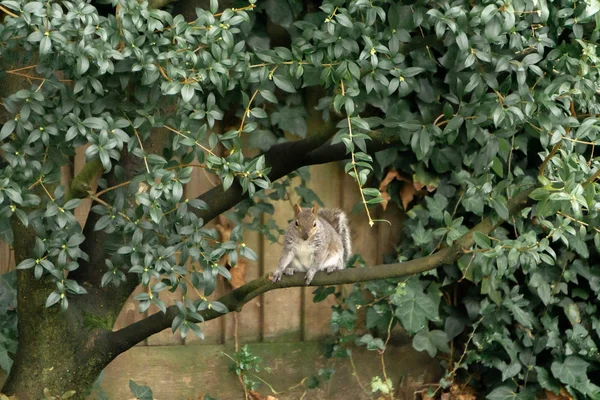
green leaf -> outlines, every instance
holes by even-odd
[[[426,350],[431,357],[435,357],[438,351],[439,350],[443,352],[449,352],[448,342],[448,338],[445,332],[440,330],[429,331],[427,330],[422,330],[416,334],[413,338],[413,347],[418,351],[422,351]]]
[[[296,89],[295,88],[289,80],[283,77],[277,75],[273,75],[273,80],[276,86],[282,90],[289,93],[296,93]]]
[[[88,128],[100,130],[104,130],[108,129],[108,126],[105,120],[102,119],[97,117],[89,117],[91,118],[87,118],[82,122],[84,126],[88,127]]]
[[[210,304],[210,308],[220,313],[228,313],[229,311],[227,307],[223,304],[217,301],[211,301]]]
[[[313,302],[316,303],[320,302],[324,300],[330,295],[334,293],[335,293],[335,288],[330,286],[331,287],[319,287],[314,291],[313,292]]]
[[[260,90],[260,92],[259,92],[264,99],[272,103],[278,104],[278,101],[275,95],[271,91],[267,90]]]
[[[14,130],[16,126],[16,121],[13,119],[9,119],[9,120],[5,122],[0,131],[0,140],[3,140],[7,138]]]
[[[541,387],[554,393],[554,394],[558,394],[560,391],[560,386],[559,382],[554,379],[550,374],[546,368],[538,366],[536,366],[535,369],[537,376],[537,380]]]
[[[481,232],[477,231],[476,230],[473,234],[473,238],[475,242],[480,248],[485,249],[489,249],[491,246],[491,241],[489,237],[485,234]]]
[[[500,386],[489,393],[486,397],[487,400],[516,400],[518,395],[511,387],[507,386]]]
[[[587,377],[587,371],[589,363],[576,356],[567,356],[562,362],[558,361],[554,361],[551,365],[551,369],[553,376],[559,379],[564,384],[570,385],[575,388],[588,383],[589,379]]]
[[[356,341],[357,346],[358,345],[366,345],[367,349],[371,351],[380,350],[385,350],[385,346],[383,340],[379,338],[375,338],[371,335],[369,334],[365,334]]]
[[[181,89],[181,93],[182,97],[184,103],[189,103],[191,100],[194,94],[194,88],[190,85],[183,85]]]
[[[494,208],[498,215],[499,216],[504,220],[508,220],[509,218],[509,212],[507,207],[506,206],[506,202],[503,200],[499,200],[496,198],[492,198],[492,203]]]
[[[53,291],[48,297],[46,301],[45,306],[47,308],[57,303],[61,300],[61,294],[56,291]]]
[[[347,28],[353,28],[353,23],[346,15],[339,13],[335,16],[340,25],[341,25]]]
[[[395,293],[390,297],[390,301],[397,307],[395,311],[396,316],[400,319],[403,327],[410,333],[415,333],[423,329],[429,320],[434,320],[438,318],[438,308],[435,302],[428,296],[424,293],[420,283],[414,277],[408,280],[405,286],[399,286]]]
[[[226,191],[230,188],[233,183],[234,179],[234,175],[232,174],[228,174],[224,177],[223,182],[223,189]]]
[[[132,393],[135,397],[136,399],[143,400],[153,400],[153,394],[151,389],[147,386],[139,385],[137,384],[132,380],[129,381],[129,386]]]
[[[218,10],[218,0],[210,0],[210,11],[212,14],[216,14]]]

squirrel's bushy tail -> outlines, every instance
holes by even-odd
[[[339,233],[343,244],[343,253],[344,263],[347,263],[352,253],[350,231],[348,219],[345,213],[339,209],[320,209],[318,215],[324,219],[333,227],[335,231]]]

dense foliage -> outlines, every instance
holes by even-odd
[[[167,309],[159,294],[168,288],[200,293],[200,298],[184,297],[172,327],[185,336],[190,329],[199,334],[202,310],[228,311],[223,304],[205,299],[214,289],[217,275],[230,276],[217,262],[225,253],[234,264],[238,254],[253,259],[254,253],[241,242],[241,224],[223,244],[198,215],[207,203],[183,195],[193,168],[202,168],[219,177],[225,190],[239,184],[251,198],[240,206],[240,214],[255,216],[271,211],[268,202],[285,196],[284,183],[271,183],[265,157],[248,157],[247,149],[265,150],[284,139],[284,131],[304,139],[313,107],[306,105],[307,88],[321,87],[324,93],[315,104],[325,121],[333,121],[332,143],[344,143],[348,153],[347,172],[356,179],[367,215],[383,200],[374,184],[394,169],[435,190],[409,208],[405,239],[398,246],[398,261],[421,258],[455,242],[485,217],[507,221],[489,232],[476,232],[474,248],[467,248],[458,262],[407,280],[388,280],[359,285],[333,313],[332,323],[345,333],[354,330],[358,304],[366,311],[366,326],[383,334],[398,322],[414,337],[414,347],[432,354],[448,353],[446,385],[460,374],[478,376],[480,388],[490,399],[531,399],[541,388],[557,393],[562,386],[578,398],[598,398],[599,336],[600,268],[594,263],[600,244],[598,221],[595,144],[598,139],[598,25],[599,1],[434,1],[332,0],[319,5],[283,0],[222,5],[213,0],[191,20],[134,0],[118,0],[115,15],[100,16],[95,7],[83,1],[50,2],[6,0],[0,2],[5,18],[0,27],[0,80],[27,78],[30,84],[2,96],[6,112],[1,122],[0,229],[6,242],[18,242],[25,226],[37,235],[27,258],[20,260],[19,269],[31,269],[36,279],[54,280],[55,288],[47,297],[46,306],[68,308],[70,299],[87,294],[80,281],[64,278],[88,266],[91,248],[73,214],[83,197],[94,199],[95,230],[104,234],[103,272],[102,287],[140,281],[146,290],[137,296],[142,312],[152,304]],[[60,184],[60,168],[84,145],[88,164],[67,188]],[[516,194],[535,187],[529,204],[511,217],[507,204]],[[370,157],[367,144],[374,141],[389,141],[389,148]],[[357,342],[381,350],[383,341],[370,334]],[[402,182],[396,181],[385,188],[399,205]],[[97,171],[104,173],[98,181],[100,194],[87,193]],[[282,40],[269,39],[268,25],[277,24]],[[255,219],[247,225],[273,235],[273,227],[259,227]],[[375,387],[389,391],[388,382],[378,379]],[[197,268],[190,273],[183,265],[188,261]]]

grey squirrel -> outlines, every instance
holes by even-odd
[[[317,211],[317,205],[311,208],[301,208],[298,204],[294,205],[295,218],[288,226],[285,236],[283,248],[278,267],[273,274],[272,281],[276,282],[280,280],[283,273],[287,275],[292,275],[296,272],[306,272],[305,280],[306,286],[310,283],[317,271],[324,270],[328,273],[344,268],[351,254],[351,241],[348,220],[344,212],[338,209],[322,209]]]

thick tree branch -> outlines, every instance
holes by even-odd
[[[266,160],[266,165],[272,169],[268,176],[272,182],[286,175],[303,166],[311,164],[306,163],[305,158],[312,151],[319,148],[331,138],[335,133],[335,128],[331,122],[325,123],[320,131],[305,139],[296,141],[287,142],[275,145],[263,154]],[[232,207],[247,197],[247,193],[244,194],[241,187],[238,182],[235,182],[226,192],[221,184],[197,197],[207,203],[209,209],[196,211],[196,215],[201,218],[206,222],[211,220]]]
[[[315,165],[344,160],[349,158],[345,146],[341,143],[331,145],[330,137],[336,132],[332,126],[327,125],[320,134],[306,139],[278,144],[272,147],[265,154],[267,166],[272,168],[268,178],[273,181],[289,174],[299,168],[306,166]],[[225,192],[221,184],[197,197],[207,203],[209,209],[197,211],[196,215],[205,221],[209,221],[226,211],[249,196],[243,192],[241,186],[236,182]],[[391,140],[380,138],[367,142],[367,151],[371,154],[385,149],[394,144]],[[413,153],[407,152],[407,157]]]
[[[398,278],[417,274],[437,268],[441,266],[454,263],[465,251],[474,245],[473,232],[480,232],[488,234],[505,221],[488,217],[474,227],[451,246],[440,250],[432,255],[401,263],[379,265],[367,268],[352,268],[329,274],[322,272],[317,273],[309,286],[323,286],[355,283],[374,280],[392,278]],[[170,327],[174,318],[179,314],[176,306],[169,306],[166,314],[157,313],[106,336],[111,349],[110,353],[115,356],[128,349],[149,336]],[[273,283],[268,275],[250,282],[218,299],[222,303],[231,311],[240,311],[245,304],[259,295],[275,289],[304,286],[304,274],[296,274],[292,276],[284,276],[280,282]],[[507,206],[511,216],[523,209],[529,202],[529,195],[533,188],[518,194],[509,201]],[[201,314],[206,321],[225,315],[212,310],[205,310]]]

